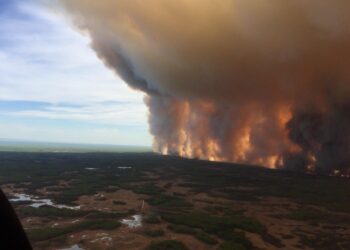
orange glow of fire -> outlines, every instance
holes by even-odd
[[[230,143],[230,151],[222,147],[217,139],[210,134],[210,125],[206,116],[215,115],[216,110],[216,106],[210,102],[200,101],[194,104],[185,101],[180,104],[179,123],[177,126],[176,136],[172,136],[170,141],[162,141],[154,146],[161,154],[174,154],[188,158],[194,158],[212,161],[222,161],[262,165],[271,168],[280,168],[284,164],[281,152],[300,152],[301,148],[289,140],[286,125],[293,115],[288,105],[281,105],[275,111],[275,120],[276,124],[273,128],[275,129],[280,141],[276,145],[276,142],[268,143],[272,148],[271,152],[262,156],[254,154],[254,146],[251,141],[252,134],[256,126],[267,121],[267,118],[258,114],[242,122],[242,126],[238,127],[238,131],[234,131],[232,138],[227,138]],[[315,167],[316,160],[314,156],[309,156],[311,164],[308,168],[311,172]],[[195,121],[196,126],[194,130],[189,129],[191,126],[191,121]],[[266,135],[266,141],[271,139]],[[197,110],[200,111],[198,116]],[[160,144],[161,148],[157,148]]]

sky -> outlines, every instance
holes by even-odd
[[[103,65],[89,46],[90,38],[80,32],[51,5],[50,8],[38,0],[0,0],[0,139],[79,143],[130,145],[151,145],[151,137],[148,131],[147,118],[147,109],[143,102],[143,93],[131,89],[114,73]]]

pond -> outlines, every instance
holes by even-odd
[[[14,198],[11,198],[10,201],[15,203],[16,202],[26,201],[31,203],[29,206],[36,208],[38,208],[45,205],[63,209],[67,209],[78,210],[80,209],[80,206],[70,206],[58,204],[56,204],[50,199],[40,199],[39,197],[26,194],[22,194],[13,194]]]
[[[132,216],[132,219],[122,219],[121,222],[122,224],[126,225],[130,228],[137,228],[142,226],[142,216],[140,215],[136,215]]]

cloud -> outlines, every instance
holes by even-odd
[[[0,7],[0,115],[0,137],[23,139],[35,139],[64,142],[105,143],[148,145],[151,141],[147,128],[147,110],[143,103],[143,93],[131,89],[115,74],[104,66],[89,46],[90,40],[70,24],[58,9],[55,1],[37,0],[13,0]],[[67,127],[73,123],[79,126]]]
[[[17,110],[8,110],[0,111],[0,115],[5,115],[14,117],[31,118],[35,119],[40,118],[58,120],[71,120],[96,124],[112,125],[119,126],[144,126],[144,121],[147,119],[146,114],[146,107],[133,103],[125,103],[112,102],[108,103],[93,103],[81,105],[71,105],[61,104],[55,105],[47,103],[42,104],[41,107],[30,107],[34,104],[27,104],[28,107]],[[0,109],[1,107],[1,101],[0,103]]]
[[[103,65],[89,47],[89,39],[78,33],[60,16],[52,13],[44,6],[34,2],[15,1],[5,13],[0,13],[0,33],[5,35],[0,37],[0,91],[0,100],[23,100],[53,102],[67,102],[76,103],[114,101],[130,101],[137,102],[142,105],[142,94],[129,89],[120,78],[107,69]]]

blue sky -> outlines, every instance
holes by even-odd
[[[0,0],[0,138],[26,140],[57,142],[93,143],[129,145],[151,145],[151,137],[148,132],[147,117],[147,110],[143,102],[143,94],[128,88],[126,84],[116,75],[104,66],[89,47],[89,38],[83,35],[70,24],[51,4],[50,8],[38,0]]]

